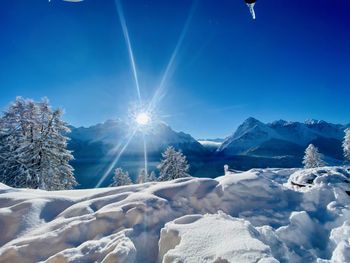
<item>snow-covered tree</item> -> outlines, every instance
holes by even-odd
[[[224,173],[225,175],[229,174],[229,165],[225,164],[224,167]]]
[[[61,120],[62,110],[52,110],[47,99],[43,99],[40,103],[18,97],[14,103],[12,103],[8,109],[0,119],[0,180],[6,184],[15,187],[38,188],[48,190],[72,189],[77,184],[73,175],[73,168],[69,163],[73,158],[71,152],[67,150],[67,142],[68,138],[65,135],[69,130],[66,123]]]
[[[137,179],[137,183],[141,184],[142,183],[152,182],[157,181],[156,175],[155,174],[153,170],[150,174],[148,172],[147,174],[145,169],[141,169]]]
[[[350,128],[349,128],[345,130],[345,135],[344,140],[342,146],[343,146],[344,158],[348,161],[350,161]]]
[[[187,161],[186,156],[183,155],[181,151],[176,151],[173,146],[169,146],[162,155],[163,158],[158,166],[158,168],[160,171],[160,175],[159,180],[162,181],[172,180],[175,179],[189,176],[188,172],[189,170],[189,166]]]
[[[24,186],[29,179],[28,169],[27,165],[21,162],[20,158],[21,154],[20,149],[20,145],[25,142],[25,139],[28,123],[25,123],[25,101],[18,97],[16,100],[4,114],[0,119],[0,181],[10,186],[17,187]]]
[[[71,152],[67,150],[67,144],[68,140],[65,134],[71,131],[70,130],[65,122],[61,120],[62,112],[60,109],[53,111],[51,111],[47,102],[44,102],[40,105],[41,109],[41,118],[43,118],[41,124],[40,131],[42,139],[38,141],[36,149],[37,157],[37,169],[40,176],[40,188],[51,190],[62,189],[72,189],[76,184],[76,183],[73,173],[73,168],[69,163],[73,158]]]
[[[126,185],[128,185],[132,184],[132,182],[127,171],[125,173],[122,168],[116,168],[114,174],[111,185],[109,186],[114,187]]]
[[[317,146],[316,148],[313,144],[310,144],[305,151],[305,154],[303,160],[304,168],[315,168],[325,166],[325,162],[322,159],[322,155],[323,154],[319,153]]]
[[[153,170],[149,175],[148,180],[150,181],[148,182],[153,182],[157,181],[157,177],[155,172]]]
[[[137,179],[137,183],[140,184],[148,182],[148,175],[145,169],[141,169]]]

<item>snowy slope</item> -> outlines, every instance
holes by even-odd
[[[152,183],[114,188],[49,192],[37,190],[15,189],[0,185],[0,262],[157,262],[350,262],[350,171],[344,167],[325,167],[317,169],[255,169],[245,172],[231,173],[215,179],[195,178],[186,178],[168,182]]]
[[[253,118],[248,118],[243,124],[239,126],[234,134],[226,139],[218,150],[219,152],[223,152],[228,155],[243,154],[248,150],[261,144],[262,143],[274,138],[280,139],[281,138],[272,128],[257,120]]]

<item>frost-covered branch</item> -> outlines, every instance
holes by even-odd
[[[40,102],[36,102],[18,97],[12,104],[0,119],[0,181],[14,187],[39,188],[49,190],[72,189],[76,184],[72,167],[69,163],[73,158],[72,154],[67,148],[67,142],[68,138],[64,135],[68,128],[66,123],[61,120],[61,110],[52,110],[47,99]]]

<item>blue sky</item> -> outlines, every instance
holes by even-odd
[[[146,101],[152,98],[188,19],[192,15],[164,90],[164,98],[158,103],[158,113],[173,129],[187,132],[198,138],[228,136],[246,118],[252,116],[266,122],[281,119],[302,121],[309,118],[322,119],[338,123],[350,123],[350,32],[350,2],[346,0],[288,0],[284,1],[261,0],[256,4],[257,20],[253,22],[242,0],[127,0],[122,3],[137,67],[142,98]],[[127,115],[129,105],[138,100],[129,59],[114,0],[86,0],[81,3],[67,3],[60,0],[52,0],[51,4],[45,0],[2,0],[0,11],[0,107],[4,109],[17,95],[35,99],[47,96],[55,107],[62,107],[66,110],[65,119],[75,126],[86,126]]]

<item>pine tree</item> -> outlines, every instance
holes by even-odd
[[[173,146],[169,146],[162,155],[163,158],[158,166],[158,168],[160,171],[160,175],[159,180],[162,181],[172,180],[175,179],[189,176],[188,172],[189,170],[189,166],[186,157],[180,151],[176,151]]]
[[[153,170],[150,174],[146,173],[146,170],[145,169],[141,169],[137,179],[137,183],[139,184],[144,183],[157,181],[157,179],[154,171]]]
[[[350,128],[349,128],[345,130],[345,135],[344,140],[342,146],[343,146],[344,158],[348,161],[350,161]]]
[[[224,174],[227,175],[229,174],[229,165],[225,164],[224,167]]]
[[[40,130],[42,137],[38,142],[36,146],[37,155],[37,165],[36,167],[40,176],[40,188],[49,190],[72,189],[76,184],[76,182],[73,173],[73,169],[69,162],[74,158],[71,152],[67,150],[68,138],[64,135],[71,131],[70,130],[65,122],[61,120],[62,111],[59,109],[52,112],[48,106],[47,102],[43,102],[41,106],[42,108],[42,114],[44,125],[41,125]]]
[[[25,187],[36,188],[38,180],[37,178],[32,178],[30,171],[30,164],[25,160],[26,154],[23,149],[33,142],[33,125],[35,122],[36,108],[32,101],[26,101],[20,97],[19,97],[11,104],[9,108],[0,119],[0,181],[12,187]]]
[[[145,169],[141,169],[137,179],[137,183],[140,184],[148,182],[148,175]]]
[[[132,184],[132,182],[129,176],[128,172],[124,172],[122,168],[116,168],[114,174],[111,185],[109,186],[114,187],[126,185],[128,185]]]
[[[325,166],[325,162],[322,159],[322,154],[320,154],[317,147],[316,147],[312,144],[310,144],[305,151],[305,155],[303,159],[304,168],[315,168]]]
[[[77,184],[73,175],[73,168],[69,163],[73,158],[71,152],[67,150],[67,142],[68,138],[65,135],[69,130],[66,123],[61,120],[62,110],[51,111],[47,98],[38,103],[30,100],[25,100],[19,97],[9,108],[0,120],[0,180],[9,185],[15,187],[38,188],[48,190],[54,190],[71,189]]]
[[[152,171],[149,176],[148,178],[149,182],[156,182],[157,181],[157,177],[155,172],[153,171]]]

